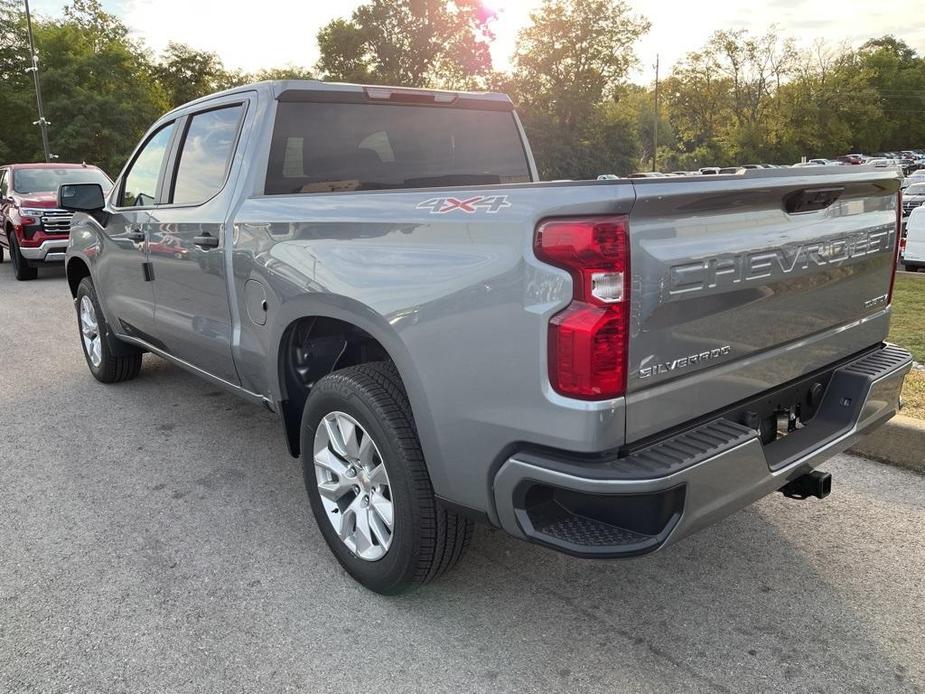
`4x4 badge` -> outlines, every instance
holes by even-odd
[[[494,195],[492,196],[475,196],[463,199],[452,197],[431,198],[420,203],[415,207],[419,209],[429,209],[431,214],[443,214],[456,211],[471,214],[481,211],[491,214],[496,213],[502,209],[511,206],[507,195]]]

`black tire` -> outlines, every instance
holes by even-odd
[[[117,339],[113,334],[102,312],[91,277],[84,277],[78,287],[75,304],[77,308],[80,342],[88,367],[95,378],[102,383],[114,383],[130,380],[136,377],[140,371],[143,356],[141,352],[131,352],[118,356],[114,355],[111,346]],[[85,296],[93,305],[99,333],[101,357],[99,365],[95,365],[88,352],[82,331],[81,304]]]
[[[311,390],[302,418],[302,456],[305,484],[317,523],[329,547],[345,570],[362,585],[375,592],[388,595],[396,594],[432,581],[456,564],[471,540],[473,529],[472,521],[446,508],[436,499],[427,470],[408,400],[397,371],[391,363],[378,362],[337,370],[318,381]],[[340,539],[322,504],[316,480],[313,450],[315,431],[327,414],[337,411],[348,414],[368,432],[378,448],[389,479],[394,518],[391,542],[384,556],[374,561],[360,558]]]
[[[15,235],[12,231],[8,235],[10,246],[10,254],[15,278],[19,281],[30,281],[36,279],[38,274],[37,268],[29,266],[25,258],[23,258],[19,250]]]

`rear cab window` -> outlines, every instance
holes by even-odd
[[[529,165],[513,112],[449,107],[354,103],[294,102],[279,102],[264,191],[268,195],[523,183],[531,180]]]

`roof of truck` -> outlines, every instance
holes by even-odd
[[[99,168],[94,165],[81,163],[47,162],[35,162],[31,163],[13,163],[0,165],[0,167],[6,168],[23,169],[51,169],[74,168]]]
[[[262,92],[282,101],[340,101],[371,103],[415,103],[421,105],[452,106],[478,108],[493,110],[513,110],[513,104],[506,94],[494,92],[481,92],[450,90],[422,89],[382,85],[367,85],[344,83],[325,82],[318,80],[276,80],[252,83],[205,96],[177,107],[170,113],[198,104],[230,95],[252,91]]]

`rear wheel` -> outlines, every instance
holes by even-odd
[[[305,408],[302,423],[302,454],[304,478],[313,513],[329,548],[348,573],[371,591],[392,595],[431,581],[456,564],[471,539],[473,522],[447,509],[435,498],[405,392],[395,367],[381,362],[346,368],[328,375],[314,385]]]
[[[38,272],[36,268],[29,266],[27,261],[21,255],[16,238],[14,233],[9,233],[10,253],[15,278],[19,281],[28,281],[36,279]]]
[[[93,283],[89,277],[84,277],[79,284],[76,299],[79,326],[83,351],[90,371],[97,380],[104,383],[113,383],[133,379],[138,375],[142,362],[142,354],[133,352],[122,356],[115,356],[110,348],[110,341],[115,339],[100,308]]]

